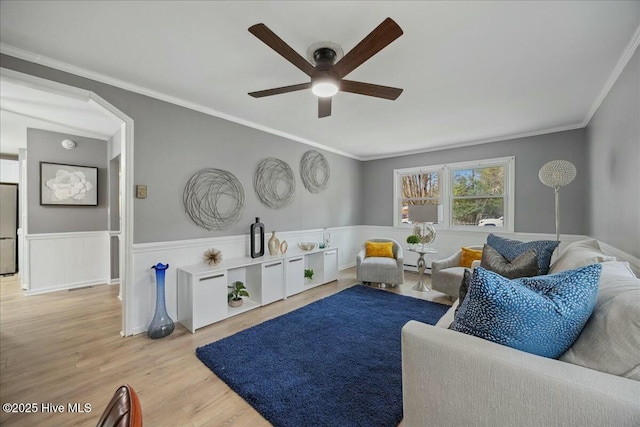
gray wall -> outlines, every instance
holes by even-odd
[[[246,233],[254,216],[260,216],[267,228],[282,231],[317,227],[365,224],[374,225],[392,225],[393,169],[515,155],[516,159],[516,214],[515,231],[554,233],[553,191],[540,183],[537,177],[539,167],[549,160],[566,159],[576,164],[578,175],[574,182],[561,190],[561,233],[590,235],[640,258],[640,193],[637,188],[640,177],[640,104],[639,59],[637,51],[585,131],[577,130],[380,160],[362,162],[325,152],[331,166],[331,186],[324,194],[311,195],[303,188],[298,173],[298,162],[308,146],[124,90],[4,55],[0,56],[1,66],[93,91],[134,119],[135,123],[135,183],[149,185],[149,198],[135,201],[135,219],[134,240],[138,243]],[[182,191],[188,178],[202,167],[215,167],[231,171],[239,178],[245,188],[246,204],[244,215],[236,226],[227,231],[209,232],[196,226],[186,215],[182,206]],[[260,204],[253,190],[253,173],[261,159],[273,155],[286,161],[296,173],[297,192],[293,204],[281,210],[272,210]]]
[[[111,236],[110,241],[110,276],[111,280],[119,278],[119,261],[120,263],[119,254],[119,240],[117,236]]]
[[[260,217],[267,230],[281,231],[361,224],[360,195],[361,162],[328,152],[324,152],[331,169],[330,188],[319,194],[311,194],[303,187],[299,173],[299,166],[302,155],[312,147],[277,136],[160,101],[149,101],[154,109],[143,109],[134,116],[136,133],[135,150],[136,161],[135,168],[136,184],[148,185],[147,200],[137,200],[135,207],[135,227],[136,241],[173,240],[213,236],[247,234],[256,217]],[[191,176],[203,168],[216,168],[232,172],[243,185],[245,196],[245,205],[243,217],[227,231],[207,231],[199,227],[185,213],[182,198],[185,185]],[[260,162],[269,157],[275,157],[284,161],[293,169],[296,181],[296,192],[293,202],[285,208],[272,209],[262,205],[255,192],[253,182],[255,172]],[[139,122],[149,125],[144,128],[144,139],[138,138]]]
[[[561,189],[560,206],[560,232],[564,234],[586,234],[586,221],[585,217],[586,203],[584,196],[586,191],[587,181],[585,133],[583,129],[575,130],[464,147],[365,162],[364,168],[364,224],[389,226],[393,225],[393,169],[468,161],[510,156],[515,156],[515,232],[528,232],[555,233],[554,204],[554,195],[553,190],[543,185],[538,178],[538,171],[543,164],[551,160],[560,159],[571,161],[577,167],[577,176],[574,182]]]
[[[148,198],[134,200],[134,243],[154,242],[242,234],[247,234],[255,216],[260,217],[267,229],[281,231],[362,224],[361,201],[361,162],[323,151],[331,166],[331,183],[326,191],[317,195],[310,194],[303,187],[298,173],[300,157],[311,147],[302,144],[178,106],[2,54],[0,58],[0,66],[92,91],[122,111],[134,120],[135,141],[134,150],[135,183],[148,185]],[[185,212],[182,203],[182,193],[187,180],[200,169],[207,167],[220,168],[234,173],[244,186],[246,204],[244,214],[237,224],[228,230],[211,232],[195,225]],[[253,174],[260,161],[269,156],[275,156],[287,162],[296,173],[296,194],[293,204],[278,210],[269,209],[258,201],[253,189]]]
[[[120,155],[119,155],[109,161],[109,205],[110,209],[109,216],[109,231],[120,231],[120,223],[119,188],[120,182],[119,178],[120,170]]]
[[[636,257],[640,257],[640,62],[640,51],[636,51],[587,127],[588,164],[591,172],[588,188],[588,234]]]
[[[108,219],[107,215],[108,193],[107,141],[36,129],[27,129],[27,186],[28,208],[28,234],[92,231],[108,230]],[[85,166],[98,167],[98,206],[40,206],[40,161]],[[71,139],[77,142],[78,146],[72,150],[68,150],[62,147],[60,142],[65,139]]]

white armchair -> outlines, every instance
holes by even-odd
[[[462,251],[459,250],[448,258],[437,260],[433,260],[431,266],[431,275],[432,289],[446,294],[456,299],[459,297],[459,289],[462,281],[465,268],[460,266]],[[483,249],[483,246],[467,246],[471,249]]]
[[[369,282],[381,283],[393,286],[404,283],[403,250],[399,243],[392,239],[387,239],[380,238],[376,239],[369,239],[370,242],[394,242],[392,247],[394,258],[376,257],[366,257],[365,243],[356,258],[357,280],[365,284]]]

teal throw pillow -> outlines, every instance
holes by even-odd
[[[559,241],[542,240],[536,241],[524,242],[500,237],[490,233],[487,239],[487,244],[495,249],[499,253],[510,261],[511,261],[529,250],[534,250],[537,256],[539,269],[538,274],[546,274],[548,273],[551,260],[553,253],[560,243]]]
[[[468,292],[455,316],[451,329],[534,354],[551,358],[559,358],[576,340],[593,311],[598,291],[600,273],[602,268],[599,263],[572,270],[567,270],[557,274],[516,279],[510,280],[480,267],[474,270]]]

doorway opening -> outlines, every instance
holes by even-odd
[[[54,97],[67,100],[99,113],[101,117],[115,123],[112,134],[108,136],[111,141],[117,141],[117,149],[109,152],[108,167],[110,173],[118,172],[116,177],[110,177],[111,183],[117,185],[109,199],[109,239],[111,246],[110,253],[117,258],[117,274],[120,284],[120,296],[122,300],[122,325],[121,334],[125,336],[132,335],[131,318],[133,312],[131,290],[132,276],[133,212],[133,120],[125,114],[93,92],[0,67],[0,82],[4,87],[9,85],[17,90],[29,91],[30,96],[40,96],[50,99]],[[28,220],[28,208],[21,203],[26,208],[21,214],[19,239],[20,253],[23,267],[21,274],[24,285],[29,289],[30,259]],[[60,115],[38,118],[42,121],[60,125]],[[3,114],[11,104],[3,101]],[[19,109],[19,104],[13,103],[14,109]],[[5,97],[6,91],[3,90],[1,96]],[[24,184],[20,189],[25,189]],[[112,271],[112,276],[117,275]],[[44,114],[41,110],[39,114]]]

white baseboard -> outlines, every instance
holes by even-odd
[[[67,290],[71,290],[86,287],[100,285],[107,285],[109,281],[108,279],[100,279],[84,282],[80,282],[69,284],[58,285],[42,286],[37,289],[33,290],[27,290],[25,293],[26,296],[36,295],[41,294],[60,291]]]
[[[339,271],[345,270],[356,266],[356,262],[352,262],[354,263],[351,263],[339,266]]]

